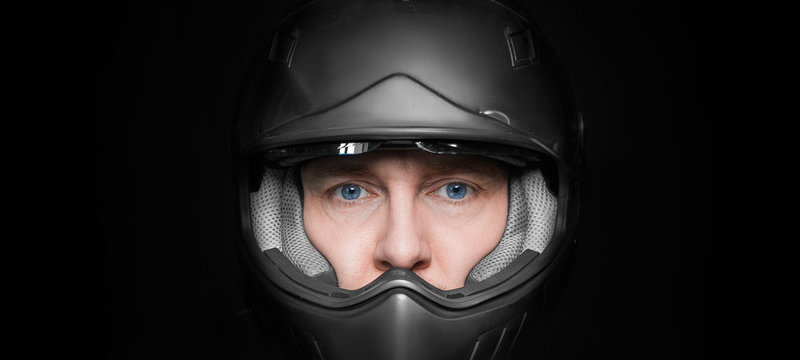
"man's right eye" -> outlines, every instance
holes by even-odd
[[[343,199],[347,201],[351,201],[367,196],[368,192],[358,185],[354,184],[344,184],[334,191],[335,193]]]

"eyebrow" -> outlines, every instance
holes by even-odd
[[[477,174],[487,176],[493,176],[500,170],[504,169],[501,163],[495,160],[474,156],[470,156],[466,159],[464,155],[441,155],[431,159],[429,169],[431,169],[430,173],[440,174],[455,173],[466,173]],[[309,181],[316,182],[333,177],[340,177],[359,176],[368,177],[376,175],[370,168],[371,159],[353,159],[353,161],[338,161],[331,159],[334,161],[325,162],[317,165],[309,171]]]
[[[348,175],[369,176],[375,173],[368,169],[368,165],[360,162],[356,163],[346,162],[339,162],[335,161],[333,162],[328,162],[320,164],[309,170],[309,180],[314,181],[331,177],[343,176]]]
[[[489,175],[493,175],[499,170],[503,169],[503,167],[498,161],[487,158],[472,156],[466,159],[463,158],[459,159],[452,158],[451,156],[459,156],[463,157],[465,155],[442,155],[436,157],[432,162],[432,168],[436,169],[436,172],[443,173],[471,173]]]

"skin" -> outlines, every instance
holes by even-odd
[[[484,157],[455,155],[435,155],[415,150],[385,150],[354,156],[340,156],[315,159],[305,164],[301,169],[304,198],[304,225],[310,241],[328,260],[334,268],[341,288],[354,290],[368,284],[388,269],[396,267],[409,269],[434,286],[446,290],[462,287],[470,270],[497,245],[505,229],[508,207],[508,169],[501,163]],[[463,198],[454,200],[447,184],[466,184],[467,190]],[[357,199],[347,199],[341,189],[345,187],[359,186],[360,194]]]

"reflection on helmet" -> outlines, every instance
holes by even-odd
[[[497,359],[510,357],[524,324],[541,315],[541,303],[570,252],[575,235],[578,199],[578,170],[581,157],[581,124],[564,73],[537,27],[522,9],[503,1],[379,1],[313,1],[292,12],[279,25],[246,74],[234,136],[240,213],[238,239],[248,262],[249,301],[256,315],[285,348],[287,357],[337,359]],[[475,266],[460,289],[440,290],[407,269],[392,269],[358,290],[339,289],[334,269],[306,237],[303,221],[303,198],[296,166],[322,156],[348,156],[399,148],[438,154],[480,155],[505,162],[516,169],[509,181],[509,213],[505,231],[497,247]]]

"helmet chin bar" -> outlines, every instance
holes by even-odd
[[[547,302],[550,292],[557,292],[562,283],[549,276],[562,261],[540,262],[536,253],[529,250],[525,252],[499,274],[485,281],[459,289],[446,291],[435,288],[407,269],[391,269],[363,288],[352,292],[330,287],[333,292],[318,295],[331,300],[323,304],[310,297],[286,291],[285,286],[303,286],[313,281],[291,265],[279,251],[273,249],[265,252],[259,260],[261,269],[280,269],[282,276],[269,275],[250,280],[258,283],[253,287],[265,301],[251,303],[260,322],[268,328],[288,328],[290,333],[268,333],[278,337],[271,340],[284,344],[294,344],[287,355],[310,359],[503,359],[512,352],[524,325],[540,318],[552,304]],[[559,251],[554,257],[566,256],[568,251]]]
[[[442,301],[431,301],[431,298],[440,298],[442,293],[457,294],[453,292],[444,292],[430,286],[408,269],[391,269],[360,291],[367,295],[358,300],[358,306],[347,306],[335,308],[323,307],[287,296],[279,301],[283,305],[279,312],[289,322],[293,339],[307,358],[331,359],[330,354],[339,354],[335,358],[356,359],[488,359],[497,354],[496,358],[503,358],[511,350],[526,316],[526,305],[534,294],[526,288],[537,286],[532,283],[466,311],[442,305]],[[531,261],[536,254],[528,253],[524,260]],[[273,260],[273,254],[268,251],[266,256]],[[322,329],[338,329],[333,332]]]

